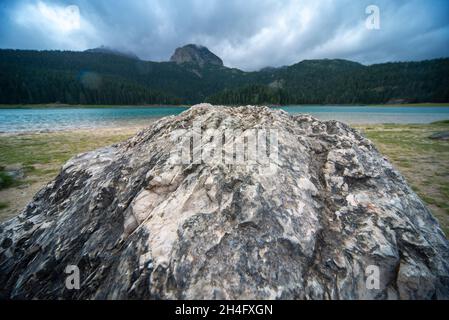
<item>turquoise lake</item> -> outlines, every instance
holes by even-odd
[[[132,125],[144,125],[157,118],[178,114],[185,111],[188,107],[166,107],[162,106],[148,108],[138,107],[92,108],[61,108],[39,109],[0,109],[0,132],[12,132],[45,131],[63,130],[83,128],[108,127]],[[405,107],[341,106],[289,106],[280,107],[290,113],[303,113],[310,114],[321,120],[337,120],[352,124],[363,124],[396,123],[400,124],[425,123],[449,119],[449,105],[447,106]]]

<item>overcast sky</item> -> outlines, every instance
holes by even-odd
[[[83,50],[103,45],[133,52],[144,60],[167,61],[175,48],[188,43],[196,43],[206,46],[224,60],[225,65],[246,70],[254,70],[262,67],[289,65],[305,59],[330,58],[344,58],[368,64],[389,61],[418,60],[449,56],[449,0],[443,0],[130,0],[59,0],[0,0],[0,48]],[[365,20],[370,17],[365,10],[368,5],[376,5],[380,11],[380,29],[367,29]]]

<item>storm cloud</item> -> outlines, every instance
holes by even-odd
[[[206,46],[224,60],[225,65],[246,70],[254,70],[267,66],[279,66],[292,64],[305,59],[332,58],[344,58],[368,64],[390,61],[401,61],[418,60],[449,56],[449,1],[443,0],[283,0],[129,0],[125,1],[89,0],[52,1],[48,0],[0,0],[0,48],[82,50],[103,45],[110,47],[133,52],[144,60],[167,61],[175,48],[188,43],[194,43]],[[365,24],[368,16],[365,10],[370,5],[376,5],[380,11],[380,29],[368,29]]]

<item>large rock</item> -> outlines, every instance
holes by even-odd
[[[449,245],[436,220],[398,172],[381,156],[370,141],[348,126],[335,121],[321,122],[307,115],[292,116],[284,112],[254,107],[227,108],[198,105],[178,116],[165,118],[123,143],[77,156],[66,164],[57,178],[40,191],[20,216],[0,225],[0,298],[29,298],[102,299],[106,298],[233,299],[416,299],[449,298]],[[278,154],[274,152],[275,140],[268,140],[269,162],[247,160],[242,163],[211,161],[179,165],[178,139],[195,126],[202,123],[202,129],[237,129],[242,131],[225,131],[227,136],[247,143],[226,143],[223,148],[226,155],[235,146],[251,149],[250,138],[240,139],[252,129],[268,129],[269,137],[277,137]],[[68,290],[65,285],[67,265],[79,266],[82,285],[79,290]],[[215,140],[203,139],[199,146],[206,152]],[[194,145],[193,155],[198,155],[198,144]]]

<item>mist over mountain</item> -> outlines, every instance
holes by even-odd
[[[203,46],[190,44],[175,50],[169,62],[155,62],[139,60],[135,55],[106,47],[102,47],[81,52],[59,51],[0,50],[0,104],[37,104],[44,103],[92,104],[193,104],[205,101],[215,103],[232,105],[237,104],[365,104],[397,102],[449,102],[449,58],[415,62],[400,62],[379,64],[368,66],[355,62],[339,59],[305,60],[290,66],[279,68],[265,68],[258,72],[247,72],[224,66],[222,60]]]
[[[99,46],[101,47],[86,50],[83,52],[94,53],[99,53],[110,54],[129,58],[139,60],[138,56],[132,52],[128,51],[123,51],[105,46]]]

